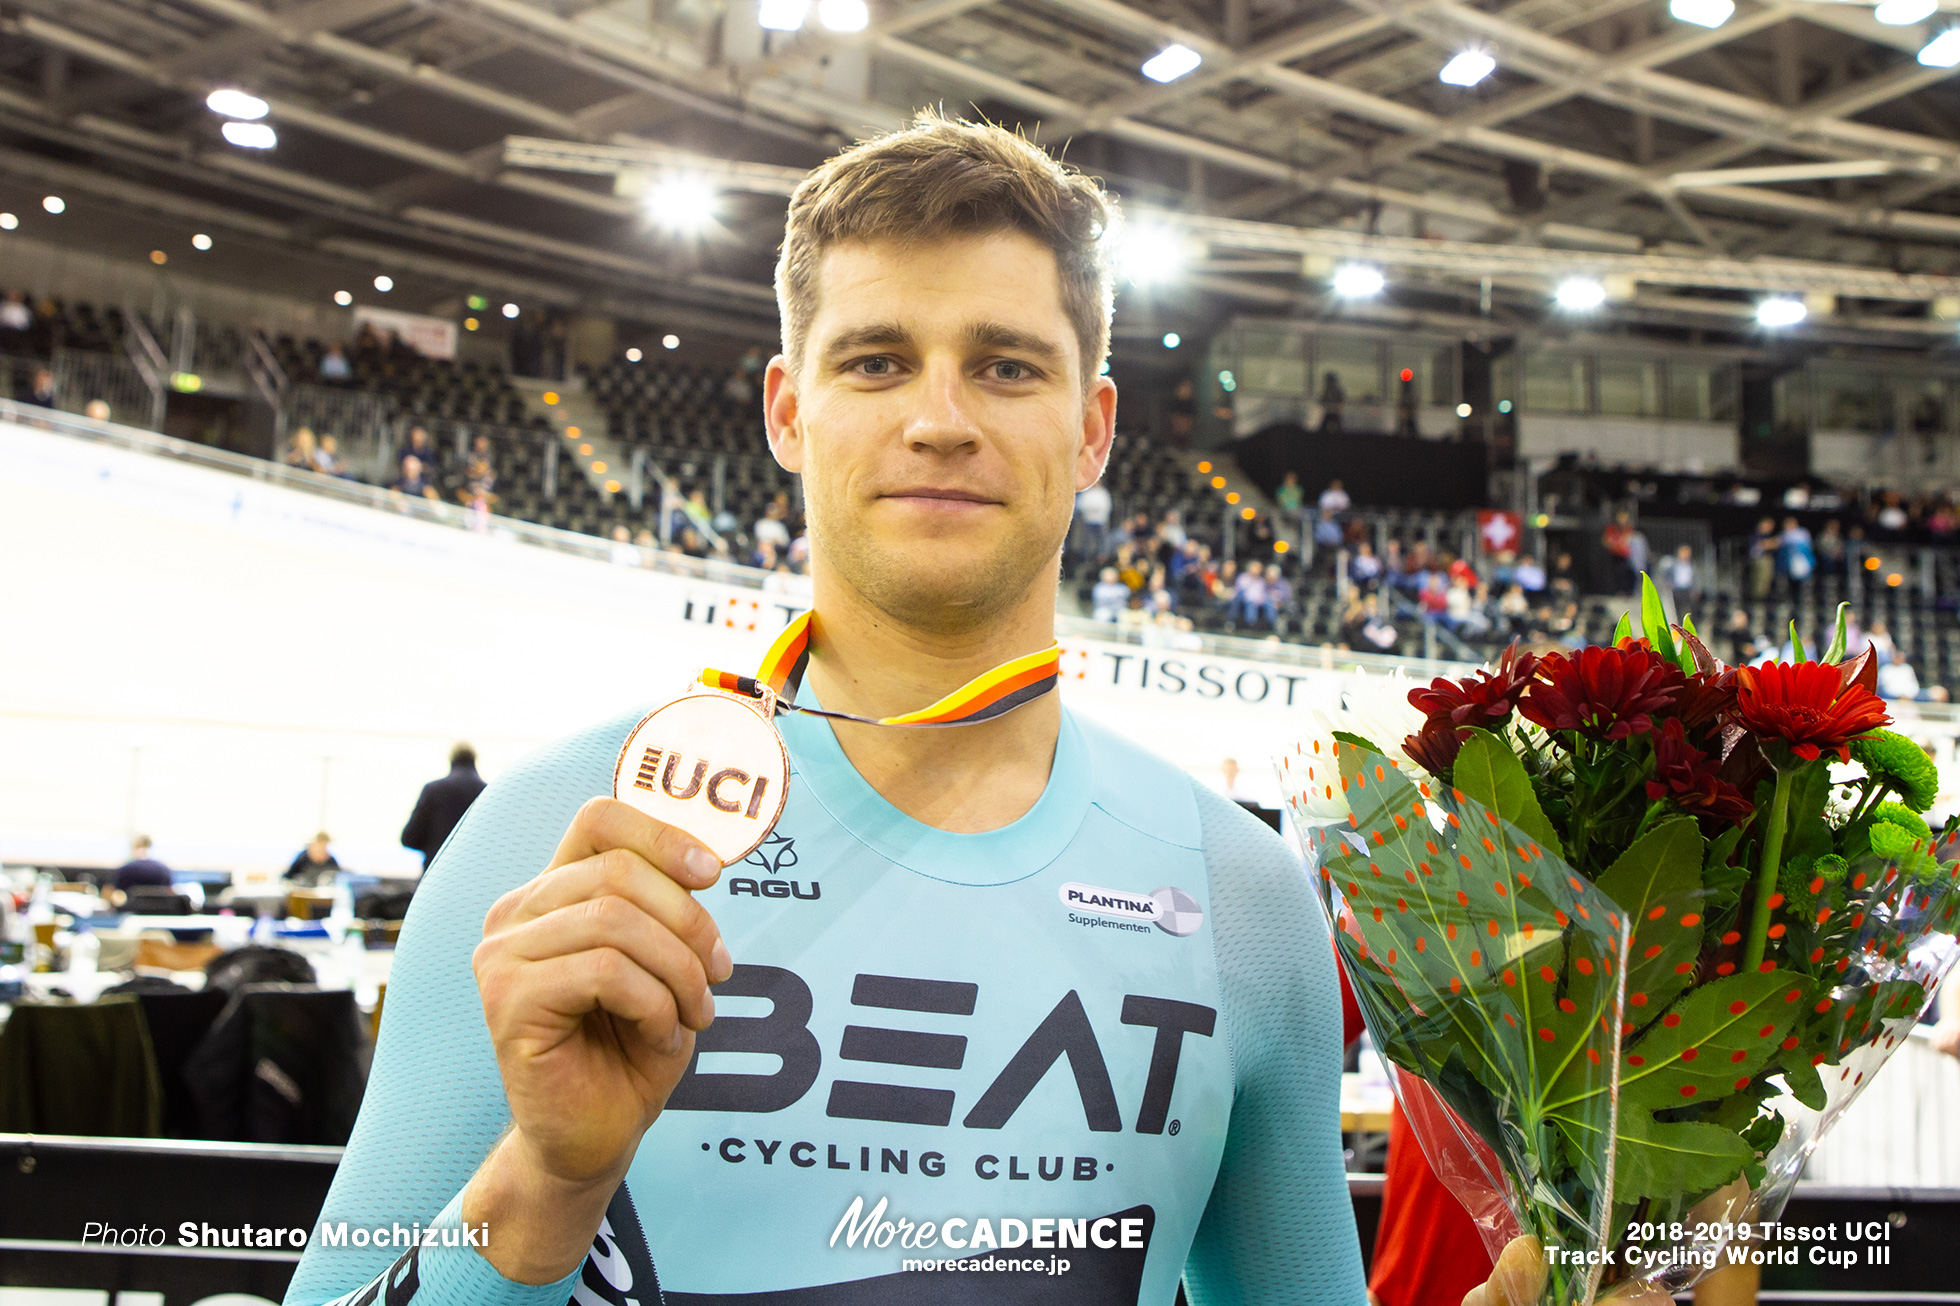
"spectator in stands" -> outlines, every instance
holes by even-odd
[[[1882,666],[1888,663],[1898,656],[1899,652],[1885,622],[1881,620],[1873,620],[1867,634],[1867,641],[1874,651],[1874,658]]]
[[[1256,628],[1270,621],[1269,595],[1264,566],[1256,561],[1248,564],[1237,577],[1228,606],[1228,619],[1249,628]]]
[[[1788,583],[1794,595],[1800,597],[1815,569],[1816,557],[1811,533],[1795,516],[1785,518],[1779,539],[1778,572]]]
[[[19,354],[27,352],[27,339],[33,327],[34,317],[22,294],[17,291],[9,291],[0,303],[0,352]]]
[[[300,426],[290,438],[284,460],[287,465],[301,470],[318,471],[318,447],[314,432],[308,426]]]
[[[699,559],[709,557],[711,550],[704,536],[690,523],[682,528],[675,538],[679,551],[687,557]]]
[[[1553,568],[1548,588],[1553,601],[1558,604],[1575,601],[1578,595],[1577,579],[1572,555],[1568,552],[1561,552],[1555,556]]]
[[[84,406],[83,415],[95,421],[108,422],[111,418],[112,414],[110,405],[105,399],[95,398],[88,401]]]
[[[132,887],[146,886],[169,888],[172,884],[172,873],[166,865],[152,856],[152,842],[149,836],[139,834],[131,840],[130,859],[112,873],[110,887],[120,894],[126,894]]]
[[[1371,650],[1385,653],[1393,650],[1398,640],[1398,632],[1395,626],[1384,614],[1378,596],[1372,593],[1365,596],[1363,603],[1363,619],[1360,631],[1362,645]]]
[[[422,852],[424,870],[486,785],[477,772],[475,750],[468,743],[457,743],[450,753],[450,770],[447,776],[424,785],[401,837],[402,846]]]
[[[1349,576],[1353,584],[1363,590],[1372,590],[1380,581],[1383,574],[1383,562],[1376,555],[1372,543],[1363,540],[1349,563]]]
[[[1841,581],[1846,573],[1847,543],[1840,523],[1835,517],[1827,520],[1816,540],[1816,552],[1819,571],[1824,575]]]
[[[316,833],[303,850],[296,856],[283,877],[286,882],[294,887],[315,888],[333,884],[341,868],[330,850],[330,836],[325,831]]]
[[[1114,502],[1102,479],[1076,495],[1076,516],[1081,524],[1083,555],[1092,561],[1103,556]]]
[[[778,556],[788,549],[790,542],[790,535],[786,522],[786,504],[780,500],[773,500],[766,508],[763,516],[754,524],[753,535],[759,548],[767,544]]]
[[[340,384],[348,382],[352,376],[352,368],[340,345],[336,344],[329,347],[321,358],[318,367],[318,374],[323,382],[329,384]]]
[[[495,493],[496,475],[489,461],[481,456],[473,456],[467,467],[463,482],[458,491],[459,501],[465,506],[481,512],[486,511],[498,501]]]
[[[1638,578],[1631,561],[1634,530],[1629,513],[1621,511],[1614,514],[1613,520],[1606,525],[1601,534],[1601,543],[1611,569],[1610,581],[1613,593],[1626,592]]]
[[[1348,512],[1351,506],[1351,500],[1341,479],[1333,478],[1318,497],[1317,506],[1323,514],[1338,517]],[[1329,377],[1333,379],[1333,374],[1329,372]]]
[[[1876,524],[1880,529],[1892,532],[1903,531],[1908,524],[1909,518],[1902,501],[1902,497],[1897,491],[1887,491],[1883,496],[1881,506],[1876,516]]]
[[[1916,701],[1923,697],[1922,686],[1915,670],[1903,654],[1895,654],[1892,659],[1880,666],[1877,673],[1877,688],[1880,696],[1888,700]]]
[[[1341,433],[1343,428],[1343,416],[1346,396],[1341,382],[1336,372],[1329,370],[1325,375],[1319,398],[1322,413],[1318,431],[1324,435],[1336,435]]]
[[[421,459],[413,454],[403,456],[399,478],[388,488],[405,496],[435,500],[441,497],[433,484],[426,479],[424,464]]]
[[[1530,628],[1531,605],[1523,587],[1515,580],[1507,588],[1499,601],[1498,608],[1505,633],[1515,638],[1524,636]]]
[[[1267,580],[1267,613],[1269,621],[1278,630],[1282,618],[1292,611],[1295,600],[1295,590],[1291,581],[1285,574],[1281,564],[1275,562],[1266,564]]]
[[[1288,471],[1274,494],[1275,501],[1281,511],[1292,517],[1297,517],[1303,506],[1304,492],[1296,472]]]
[[[56,408],[56,388],[53,372],[45,367],[35,369],[27,395],[22,396],[22,401],[28,404],[50,409]]]
[[[615,524],[610,534],[611,544],[609,555],[611,562],[616,565],[627,566],[639,566],[643,564],[644,559],[639,549],[632,543],[630,529],[626,524]]]
[[[407,441],[397,458],[398,472],[405,468],[407,460],[412,457],[418,460],[421,467],[432,471],[437,467],[438,459],[430,435],[424,427],[417,425],[410,428]]]
[[[1511,579],[1515,586],[1521,590],[1528,600],[1534,600],[1546,590],[1547,578],[1543,565],[1534,557],[1527,555],[1519,560],[1512,570]]]
[[[319,437],[315,458],[315,468],[324,474],[345,478],[351,478],[351,473],[339,457],[337,438],[331,434]]]
[[[1697,599],[1694,551],[1691,544],[1681,544],[1663,568],[1662,581],[1673,599],[1675,619],[1678,621],[1684,612],[1691,612]]]
[[[1773,519],[1765,516],[1759,522],[1749,544],[1749,571],[1748,594],[1751,599],[1761,603],[1769,597],[1776,575],[1776,566],[1781,542]]]

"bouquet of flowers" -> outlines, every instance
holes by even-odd
[[[1331,726],[1279,759],[1279,770],[1339,957],[1415,1132],[1440,1175],[1478,1221],[1493,1256],[1520,1233],[1536,1237],[1547,1271],[1542,1301],[1558,1306],[1636,1292],[1681,1291],[1723,1258],[1748,1257],[1751,1228],[1776,1218],[1815,1142],[1923,1014],[1954,955],[1960,872],[1953,822],[1934,832],[1923,817],[1938,792],[1937,770],[1919,746],[1890,731],[1869,651],[1845,662],[1844,612],[1824,657],[1733,669],[1717,662],[1686,620],[1672,627],[1650,582],[1643,587],[1641,639],[1624,620],[1612,645],[1538,657],[1512,649],[1491,669],[1411,690],[1412,732],[1398,741]],[[1385,712],[1346,714],[1380,729]]]

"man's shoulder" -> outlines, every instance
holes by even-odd
[[[1105,727],[1071,713],[1082,736],[1090,762],[1093,803],[1111,817],[1165,843],[1203,851],[1209,863],[1287,864],[1291,855],[1285,842],[1267,825],[1234,802],[1219,795],[1170,762]]]
[[[495,781],[485,786],[479,777],[474,777],[489,798],[504,802],[520,795],[535,798],[566,791],[577,791],[583,795],[579,800],[610,794],[614,769],[620,749],[636,724],[645,716],[648,708],[643,705],[614,715],[531,751]]]

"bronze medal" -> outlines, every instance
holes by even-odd
[[[764,841],[784,811],[791,769],[785,745],[772,720],[776,695],[743,696],[700,686],[697,691],[653,710],[638,723],[628,737],[617,762],[613,786],[614,797],[697,838],[727,866],[742,860]]]

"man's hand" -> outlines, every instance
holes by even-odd
[[[714,1018],[710,985],[727,979],[734,966],[713,919],[690,893],[714,884],[722,867],[694,838],[617,800],[600,798],[581,807],[543,874],[500,898],[489,912],[472,962],[514,1125],[472,1180],[464,1198],[464,1221],[490,1224],[487,1258],[506,1278],[540,1284],[562,1277],[579,1264],[640,1142],[692,1057],[695,1034]]]
[[[1473,1289],[1464,1297],[1462,1306],[1538,1306],[1549,1274],[1538,1238],[1524,1234],[1508,1243],[1499,1257],[1487,1282]],[[1643,1285],[1617,1285],[1602,1291],[1599,1300],[1617,1306],[1671,1306],[1672,1297],[1660,1288]]]
[[[1950,1056],[1960,1057],[1960,1020],[1938,1024],[1931,1033],[1931,1041],[1934,1048]]]

